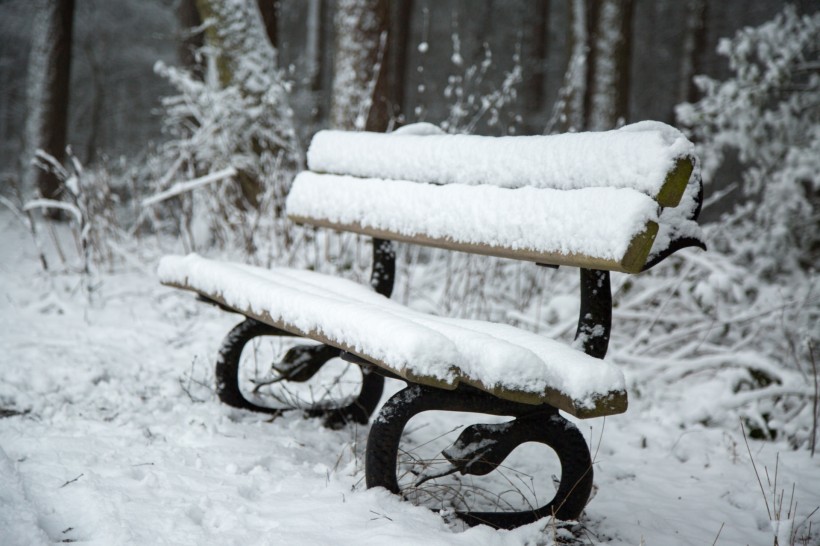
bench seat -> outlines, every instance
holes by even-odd
[[[623,373],[611,363],[591,357],[561,342],[511,326],[481,321],[439,317],[412,310],[372,291],[370,287],[319,273],[281,268],[263,268],[211,260],[192,255],[163,257],[158,270],[163,284],[195,292],[228,308],[295,335],[307,337],[344,350],[413,382],[445,389],[454,389],[461,382],[491,393],[500,398],[532,404],[548,403],[575,416],[583,418],[622,413],[628,407]]]

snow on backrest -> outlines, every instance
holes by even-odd
[[[314,136],[307,155],[309,169],[314,172],[382,179],[394,179],[437,184],[493,185],[505,188],[531,187],[561,189],[575,189],[595,187],[631,188],[655,198],[664,206],[676,206],[691,172],[691,158],[694,154],[693,144],[678,130],[663,123],[646,121],[609,131],[536,136],[486,137],[482,136],[437,134],[432,130],[389,133],[321,131]],[[670,173],[675,174],[677,167],[679,180],[669,189]]]

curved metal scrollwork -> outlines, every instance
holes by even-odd
[[[652,268],[676,252],[685,248],[694,247],[707,251],[707,246],[700,238],[685,236],[681,236],[672,240],[664,250],[658,253],[644,264],[642,271],[646,271]],[[693,177],[697,189],[692,199],[694,202],[694,206],[687,218],[692,221],[697,221],[702,210],[703,202],[703,186],[699,168],[694,171]]]
[[[554,498],[545,505],[535,509],[515,512],[457,512],[458,517],[470,525],[485,524],[497,528],[511,529],[550,516],[563,520],[577,520],[588,500],[592,486],[593,474],[589,450],[583,437],[574,425],[559,415],[558,410],[550,405],[533,406],[499,399],[473,388],[461,386],[455,391],[446,391],[414,384],[399,392],[386,402],[372,425],[366,450],[366,481],[368,488],[381,486],[396,494],[401,494],[397,476],[397,459],[402,432],[410,419],[419,413],[432,410],[471,412],[514,416],[514,420],[500,424],[478,424],[467,427],[454,444],[441,452],[450,464],[450,469],[436,476],[457,472],[463,474],[484,475],[497,468],[516,447],[527,442],[539,442],[552,448],[558,456],[562,470],[560,484]]]
[[[277,414],[292,408],[275,409],[256,404],[248,400],[241,391],[239,384],[239,366],[242,352],[248,342],[259,336],[293,336],[291,334],[251,318],[247,318],[232,329],[224,339],[219,351],[215,369],[217,394],[222,402],[230,406],[262,413]],[[312,416],[324,416],[326,426],[337,428],[350,422],[367,423],[382,395],[384,378],[363,367],[361,389],[357,398],[347,405],[339,408],[325,408],[311,409],[306,412]],[[296,345],[288,350],[281,362],[274,364],[273,367],[284,381],[303,382],[313,377],[323,365],[331,359],[340,356],[341,350],[325,345]]]

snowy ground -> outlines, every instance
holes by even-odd
[[[555,529],[545,522],[509,532],[480,527],[466,530],[426,509],[403,502],[382,490],[365,490],[362,463],[367,427],[331,431],[294,413],[274,419],[221,406],[198,381],[209,382],[214,354],[222,337],[238,319],[195,301],[190,294],[160,287],[153,272],[158,255],[96,278],[90,302],[80,275],[42,273],[29,236],[7,212],[1,212],[0,227],[0,408],[26,413],[0,418],[0,544],[9,546],[63,542],[98,544],[425,544],[552,544]],[[579,543],[643,544],[773,544],[772,526],[739,426],[735,429],[680,428],[673,417],[704,393],[645,392],[632,398],[626,415],[580,423],[596,454],[596,494],[586,511]],[[761,475],[765,465],[772,477],[779,456],[776,492],[785,491],[781,518],[786,519],[793,486],[798,525],[820,504],[820,456],[790,451],[784,444],[752,442],[750,446]],[[522,475],[554,473],[550,459],[538,450],[519,456]],[[411,434],[421,442],[425,431],[452,429],[452,416],[435,416]],[[814,513],[811,544],[819,544],[820,515]],[[535,495],[543,501],[552,484],[539,482]],[[771,506],[773,493],[762,475]]]

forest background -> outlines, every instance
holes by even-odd
[[[805,454],[797,473],[815,471],[820,395],[818,352],[820,237],[820,14],[816,2],[672,0],[451,0],[302,0],[144,0],[71,0],[47,1],[1,0],[0,9],[0,206],[29,237],[23,248],[39,261],[38,293],[20,280],[20,296],[9,287],[7,309],[18,312],[17,299],[54,298],[32,304],[30,329],[37,333],[43,314],[114,312],[106,291],[118,274],[141,271],[134,287],[154,282],[149,271],[161,253],[194,251],[265,265],[284,264],[328,271],[366,282],[369,251],[361,238],[323,234],[291,226],[282,219],[282,204],[313,133],[327,127],[386,131],[417,120],[435,123],[448,131],[500,136],[608,129],[650,118],[681,127],[698,146],[706,194],[702,217],[710,252],[684,251],[636,279],[614,276],[614,331],[610,355],[627,373],[633,414],[654,416],[673,430],[747,431],[750,439]],[[576,276],[488,258],[403,248],[398,251],[397,300],[447,315],[503,321],[560,338],[570,336],[576,311],[567,295],[577,293]],[[26,363],[8,363],[8,375],[0,385],[0,411],[16,419],[49,413],[49,402],[32,395],[52,385],[29,376]],[[213,371],[201,361],[179,383],[193,404],[212,398]],[[807,519],[793,519],[784,542],[813,539]],[[14,347],[48,346],[44,336],[8,338]],[[124,373],[113,363],[104,364],[106,377]],[[57,371],[39,370],[57,385]]]
[[[499,87],[507,73],[520,69],[517,96],[491,124],[485,115],[473,131],[482,134],[543,134],[547,128],[564,79],[571,48],[571,3],[563,1],[491,0],[408,0],[391,3],[391,39],[404,41],[400,59],[391,59],[395,111],[404,123],[417,121],[446,122],[453,112],[452,78],[463,78],[470,67],[478,67],[481,74],[473,76],[468,92],[485,95]],[[149,0],[140,2],[97,0],[75,1],[68,111],[68,141],[84,164],[124,159],[136,163],[163,139],[159,99],[174,93],[172,85],[153,71],[156,61],[188,67],[194,61],[193,48],[202,44],[201,36],[189,31],[200,20],[194,0]],[[717,54],[718,41],[747,26],[757,26],[783,9],[787,2],[772,0],[709,2],[705,1],[638,0],[630,3],[629,62],[618,78],[628,80],[623,120],[627,123],[647,119],[675,124],[674,106],[699,98],[692,76],[702,74],[721,80],[730,74],[726,58]],[[302,146],[317,129],[329,126],[334,52],[336,2],[325,0],[278,0],[273,23],[279,63],[290,86],[289,101],[294,110]],[[37,2],[3,0],[0,4],[0,144],[0,177],[20,177],[28,164],[23,158],[29,59]],[[731,198],[704,212],[709,220],[730,206]],[[802,13],[810,11],[812,1],[791,2]],[[489,54],[492,62],[482,67]],[[717,176],[716,182],[732,178]]]

